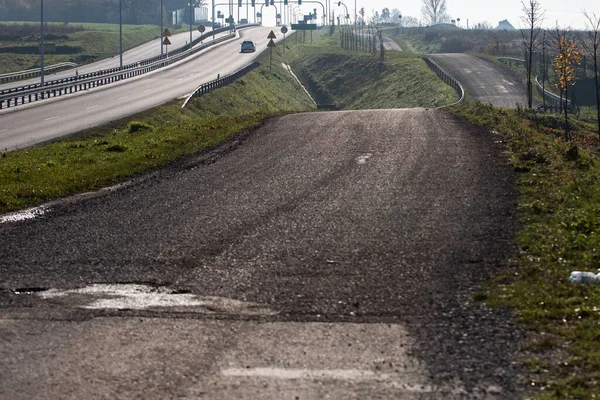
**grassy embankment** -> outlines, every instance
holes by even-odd
[[[529,335],[523,349],[527,355],[523,361],[530,371],[527,384],[531,389],[532,397],[538,399],[591,399],[600,397],[600,286],[569,283],[569,273],[574,270],[600,272],[600,143],[591,124],[574,120],[571,127],[574,139],[570,144],[563,141],[563,121],[561,117],[537,115],[519,110],[507,111],[473,103],[453,109],[453,112],[498,134],[507,144],[508,164],[520,172],[519,187],[521,194],[519,206],[523,227],[515,238],[521,252],[511,261],[512,267],[487,285],[486,290],[477,294],[475,298],[495,306],[514,308]]]
[[[61,23],[48,23],[45,36],[45,44],[54,43],[60,51],[54,54],[50,53],[45,54],[45,65],[48,66],[63,62],[73,62],[81,65],[117,55],[119,50],[119,24],[111,24],[75,23],[65,26]],[[13,52],[3,52],[0,58],[0,74],[18,71],[40,67],[39,43],[40,39],[39,24],[22,22],[5,22],[0,24],[0,48],[12,48]],[[152,25],[123,25],[123,46],[125,51],[160,37],[160,27]]]

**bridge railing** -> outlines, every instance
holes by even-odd
[[[260,66],[260,63],[256,61],[232,73],[203,84],[198,87],[193,93],[189,95],[182,106],[182,108],[186,107],[188,103],[191,99],[195,97],[199,97],[216,89],[221,87],[226,86],[234,82],[234,81]]]

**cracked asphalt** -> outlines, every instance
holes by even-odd
[[[246,132],[224,144],[109,191],[53,204],[40,218],[0,225],[0,398],[175,398],[254,399],[381,398],[432,399],[443,398],[514,399],[520,395],[519,344],[522,335],[509,311],[491,309],[471,299],[483,281],[498,272],[515,251],[512,240],[517,224],[515,172],[505,166],[502,143],[491,132],[468,125],[440,110],[414,109],[308,113],[274,118],[252,132]],[[209,308],[89,309],[81,295],[46,300],[33,290],[82,288],[95,283],[141,283],[168,288],[178,293],[257,304],[271,311],[263,315]]]

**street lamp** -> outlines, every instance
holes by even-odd
[[[123,45],[122,36],[123,38],[122,31],[122,0],[120,0],[119,3],[119,15],[120,35],[120,42],[119,46],[120,60],[120,68],[122,71],[123,67]]]
[[[161,58],[163,55],[163,21],[164,17],[163,16],[163,0],[161,0],[160,5],[160,34]]]
[[[43,0],[41,0],[41,29],[40,27],[41,33],[40,51],[41,57],[40,72],[41,80],[41,84],[43,87],[44,83],[44,25],[43,14],[44,16],[43,7]]]

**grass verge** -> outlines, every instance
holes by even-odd
[[[363,52],[352,52],[341,49],[335,42],[327,40],[295,48],[285,55],[302,80],[314,95],[319,104],[334,104],[341,109],[373,109],[423,107],[436,107],[451,104],[459,99],[454,90],[441,82],[420,57],[409,53],[389,51],[385,55],[385,61],[381,63],[378,56]]]
[[[501,110],[479,104],[470,104],[455,108],[452,112],[498,133],[507,144],[507,154],[511,166],[521,173],[519,184],[521,197],[518,205],[523,225],[516,239],[521,252],[512,262],[514,268],[504,273],[489,284],[487,293],[479,293],[476,297],[495,306],[514,308],[529,333],[529,339],[523,348],[526,359],[522,360],[531,372],[526,383],[531,389],[532,397],[538,399],[591,399],[600,397],[600,285],[576,284],[569,281],[570,272],[574,270],[600,272],[600,168],[598,139],[588,125],[573,121],[574,142],[566,143],[562,140],[562,119],[551,116],[542,116],[519,110]]]

